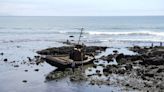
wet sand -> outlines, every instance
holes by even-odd
[[[128,50],[128,48],[122,47],[123,48],[113,47],[109,48],[104,52],[96,56],[96,58],[102,58],[97,61],[99,62],[94,62],[94,65],[87,67],[86,67],[84,76],[85,75],[87,77],[87,81],[73,82],[70,80],[70,76],[65,76],[64,78],[60,78],[56,80],[47,81],[46,77],[53,71],[57,68],[51,66],[45,62],[38,65],[36,65],[36,60],[35,56],[38,56],[37,51],[50,47],[57,43],[56,47],[64,46],[65,45],[60,43],[54,42],[49,42],[46,44],[42,44],[46,42],[42,42],[38,43],[33,42],[25,43],[14,43],[13,42],[9,43],[1,44],[0,65],[0,91],[3,92],[30,92],[28,91],[35,92],[37,91],[42,92],[52,92],[55,90],[61,90],[61,92],[89,92],[87,91],[97,92],[101,91],[104,92],[115,91],[113,92],[124,91],[152,91],[152,92],[156,90],[161,91],[162,84],[161,84],[163,80],[162,75],[163,69],[162,65],[143,65],[139,63],[133,61],[129,62],[126,57],[131,58],[128,60],[132,60],[133,56],[138,56],[135,54],[137,54],[140,49],[139,49],[134,52],[133,53],[134,49]],[[119,53],[123,53],[125,56],[119,63],[117,59],[116,61],[118,62],[114,62],[106,59],[111,59],[109,58],[104,58],[113,55],[113,50],[117,50]],[[157,71],[160,73],[155,73],[155,75],[149,74],[146,73],[151,71]],[[138,73],[145,76],[144,77],[135,74]],[[127,61],[125,64],[121,62],[122,60]],[[139,72],[140,70],[144,70],[146,72]],[[132,69],[128,70],[131,66],[132,65]],[[104,74],[105,71],[108,74]],[[110,79],[109,83],[107,80]],[[125,55],[129,55],[129,57],[127,56]],[[111,71],[107,71],[110,70],[111,68]],[[98,70],[100,71],[95,71]]]
[[[61,90],[61,92],[79,92],[98,91],[96,92],[101,91],[107,92],[110,90],[117,90],[115,89],[121,90],[117,88],[119,87],[111,86],[107,86],[103,85],[100,87],[96,85],[95,86],[87,85],[90,84],[86,82],[82,83],[71,83],[69,77],[56,81],[52,81],[46,82],[46,76],[51,72],[56,69],[56,68],[49,65],[45,62],[38,65],[36,65],[35,59],[34,55],[35,56],[39,55],[36,53],[38,50],[42,50],[42,49],[54,46],[55,43],[56,47],[63,46],[63,44],[56,42],[19,42],[8,42],[6,43],[1,44],[1,51],[0,53],[3,53],[3,55],[0,55],[0,83],[1,81],[0,87],[0,91],[3,92],[23,92],[21,91],[28,92],[37,92],[35,91],[44,92],[52,92],[55,90]],[[7,60],[7,61],[5,60],[6,58]],[[31,62],[30,60],[31,58]]]

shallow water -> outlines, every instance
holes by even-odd
[[[62,46],[64,45],[56,42],[25,42],[21,43],[13,42],[11,43],[9,43],[1,44],[1,51],[5,54],[2,56],[0,56],[0,83],[1,81],[0,87],[0,91],[3,92],[23,92],[21,91],[28,92],[37,92],[35,91],[44,92],[52,92],[55,90],[61,90],[61,92],[85,92],[92,91],[97,92],[101,91],[105,92],[112,91],[118,91],[122,89],[122,87],[116,86],[110,85],[112,86],[95,86],[97,85],[91,86],[88,82],[80,83],[73,83],[69,81],[69,77],[57,81],[44,82],[46,81],[45,78],[47,74],[48,74],[56,68],[54,67],[53,67],[47,64],[48,63],[43,63],[40,65],[39,66],[35,65],[21,64],[21,62],[26,61],[28,61],[27,57],[29,57],[33,58],[33,56],[37,55],[36,52],[36,51],[41,49],[43,48],[50,47],[56,44],[58,44],[55,46]],[[119,50],[119,52],[127,52],[129,51],[125,48],[119,49],[121,48],[108,48],[105,53],[104,51],[103,53],[98,55],[99,56],[111,54],[113,50]],[[100,76],[93,76],[96,78],[100,79],[104,79],[107,77],[103,76],[99,77]],[[97,69],[102,71],[103,68],[100,66],[98,66]],[[7,58],[8,60],[9,61],[5,62],[2,60],[4,59]],[[23,83],[22,81],[27,79],[27,83]],[[100,61],[100,64],[105,62],[107,61]],[[14,67],[14,65],[19,65],[19,67]],[[14,63],[9,63],[13,61],[17,61]],[[35,69],[39,69],[39,71],[34,71]],[[107,66],[110,63],[106,63]],[[94,73],[96,72],[92,72],[96,70],[96,69],[91,72]],[[28,70],[28,72],[25,72],[25,70]],[[130,51],[129,54],[132,54]]]

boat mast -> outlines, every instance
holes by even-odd
[[[84,28],[81,28],[80,36],[79,37],[78,43],[79,45],[82,35],[82,31],[83,33]]]
[[[85,28],[81,28],[80,36],[79,37],[78,44],[79,46],[80,42],[82,36],[82,33],[84,29]],[[81,63],[82,61],[81,72],[83,73],[84,72],[83,67],[83,54],[81,54]]]

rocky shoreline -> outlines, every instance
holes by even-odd
[[[107,61],[114,57],[116,57],[116,60],[118,64],[117,66],[115,65],[110,65],[104,68],[103,71],[106,74],[116,74],[119,76],[123,77],[123,79],[119,79],[118,78],[117,83],[127,87],[130,88],[141,91],[159,92],[163,92],[164,90],[164,69],[163,64],[164,66],[164,47],[145,47],[133,46],[135,47],[130,47],[129,50],[139,53],[136,55],[125,55],[121,53],[116,55],[112,55],[112,54],[102,58],[104,59],[105,58]]]
[[[107,56],[103,56],[94,61],[93,64],[88,65],[84,66],[83,72],[82,70],[81,72],[81,67],[76,68],[75,73],[72,72],[72,69],[69,68],[64,70],[57,69],[53,71],[46,75],[45,80],[46,78],[46,81],[56,80],[56,81],[66,77],[69,77],[70,81],[73,82],[78,82],[83,81],[88,82],[89,85],[99,85],[97,86],[106,85],[108,86],[113,85],[117,85],[125,87],[125,90],[129,90],[154,92],[163,92],[164,90],[164,66],[163,68],[164,62],[164,47],[160,46],[152,47],[145,47],[135,46],[133,47],[128,47],[129,50],[138,53],[135,55],[126,55],[116,50],[114,50],[112,54],[108,54]],[[43,62],[45,62],[39,57],[41,56],[36,56],[33,58],[27,57],[28,61],[21,62],[20,64],[16,64],[17,61],[9,61],[7,58],[3,59],[3,62],[11,64],[13,67],[17,68],[22,65],[38,65]],[[69,52],[73,47],[67,47],[63,46],[65,47],[60,47],[50,48],[40,51],[36,52],[42,55],[47,55],[64,54],[68,54]],[[99,54],[96,51],[97,49],[103,52],[108,48],[106,47],[88,46],[86,50],[87,54],[91,55],[94,53],[95,55]],[[116,65],[110,64],[109,63],[114,61],[113,60],[114,58],[117,62],[118,63]],[[102,59],[105,63],[107,62],[108,64],[106,65],[102,63],[103,64],[95,64],[100,62]],[[0,54],[2,56],[6,53],[2,52]],[[22,82],[26,83],[28,81],[24,80]],[[39,69],[35,69],[34,71],[39,71]],[[28,72],[28,70],[24,70],[24,72]]]
[[[84,80],[86,81],[90,81],[89,84],[92,85],[121,85],[127,88],[128,89],[142,91],[149,91],[153,92],[156,91],[160,92],[164,91],[164,66],[163,68],[164,62],[164,47],[143,47],[136,46],[132,47],[127,48],[133,52],[137,52],[139,54],[135,55],[124,55],[123,53],[119,53],[119,51],[113,51],[113,54],[110,54],[106,56],[102,56],[99,60],[103,60],[110,63],[114,57],[119,65],[102,65],[104,64],[96,65],[95,64],[88,66],[96,69],[96,70],[95,74],[91,74],[89,75],[81,73],[80,69],[78,68],[77,67],[76,73],[72,73],[71,69],[62,70],[58,70],[50,73],[46,78],[48,80],[60,79],[61,77],[70,76],[70,80],[73,81],[80,81]],[[103,70],[101,74],[100,72],[101,71],[95,68],[98,66],[102,66]],[[99,77],[104,76],[107,78],[101,79],[98,78],[94,79],[93,76],[95,76],[95,75]],[[93,52],[94,51],[93,49],[89,49],[88,53],[89,52]],[[45,49],[43,54],[47,53]],[[92,71],[91,69],[88,71]],[[84,68],[87,69],[88,67]],[[98,62],[100,61],[95,61]]]

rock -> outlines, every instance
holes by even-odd
[[[31,61],[33,60],[29,57],[27,57],[29,61]]]
[[[70,79],[70,81],[77,81],[78,80],[77,77],[73,76],[71,76]]]
[[[6,62],[9,60],[6,58],[3,60]]]
[[[120,54],[118,54],[116,58],[116,61],[119,62],[120,62],[121,59],[124,58],[124,54],[122,53]]]
[[[114,65],[107,65],[109,66],[105,66],[107,67],[103,69],[103,73],[107,74],[116,73],[119,68],[118,66]]]
[[[10,42],[15,42],[11,40],[10,40]]]
[[[103,73],[106,77],[110,74],[108,72],[103,72]]]
[[[68,36],[71,38],[75,37],[71,35],[72,36]]]
[[[97,68],[97,64],[96,66],[94,63],[93,68]]]
[[[114,55],[115,54],[118,54],[118,51],[117,50],[113,50]]]
[[[143,80],[147,80],[147,78],[143,75],[141,77]]]
[[[99,59],[103,59],[102,60],[110,62],[113,61],[113,56],[114,55],[110,54],[107,56],[103,56]]]
[[[39,69],[34,69],[34,71],[39,71]]]
[[[98,74],[99,77],[103,76],[101,75],[103,74]]]
[[[41,57],[39,56],[33,56],[37,59]]]
[[[96,63],[100,62],[98,60],[94,60],[95,64]]]
[[[1,54],[0,52],[0,55],[4,55],[3,51]]]
[[[88,69],[88,71],[92,71],[92,69]]]
[[[26,72],[28,72],[28,70],[23,70]]]
[[[86,76],[90,77],[93,76],[91,75],[93,74],[90,74]]]
[[[107,76],[113,72],[111,69],[104,68],[103,70],[103,74]]]
[[[14,65],[14,67],[19,67],[19,65]]]
[[[93,80],[91,80],[89,84],[94,85],[95,85],[95,81]]]
[[[118,69],[117,72],[117,74],[125,74],[125,70],[123,69]]]
[[[99,66],[105,67],[105,65],[103,64],[99,64]]]
[[[64,46],[62,47],[56,47],[45,49],[46,50],[37,51],[38,54],[45,55],[58,55],[61,54],[59,55],[65,54],[63,55],[68,54],[69,54],[72,49],[73,51],[74,46]],[[84,46],[85,50],[87,55],[90,55],[96,52],[97,48],[100,48],[98,49],[102,51],[106,50],[107,47],[93,46]]]
[[[15,47],[20,48],[22,46],[17,46]]]
[[[21,82],[26,83],[27,83],[27,80],[24,80]]]
[[[17,61],[11,61],[13,62],[9,62],[11,63],[15,63]]]
[[[154,74],[152,73],[145,73],[144,76],[153,77],[154,77]]]
[[[164,86],[164,82],[160,82],[155,86],[161,90],[163,90],[163,91],[160,92],[163,92],[164,91]]]
[[[105,68],[104,67],[103,72],[108,72],[108,70],[109,69]]]
[[[76,74],[70,77],[70,81],[74,82],[86,80],[88,79],[84,78],[86,77],[80,74]]]
[[[160,68],[157,70],[157,74],[158,73],[164,72],[164,69]]]
[[[155,57],[153,58],[148,58],[141,62],[139,63],[142,65],[164,65],[164,59],[163,58],[159,58]]]
[[[158,55],[159,56],[163,54],[164,53],[164,49],[159,48],[157,49],[153,49],[151,52],[152,55],[154,56]]]
[[[99,74],[100,74],[100,70],[96,70],[96,73]]]
[[[142,69],[136,69],[136,72],[137,76],[142,76],[144,72],[144,70]]]
[[[127,86],[131,86],[128,84],[124,85]]]
[[[131,64],[127,64],[125,67],[126,70],[132,70],[132,68],[133,68]]]

